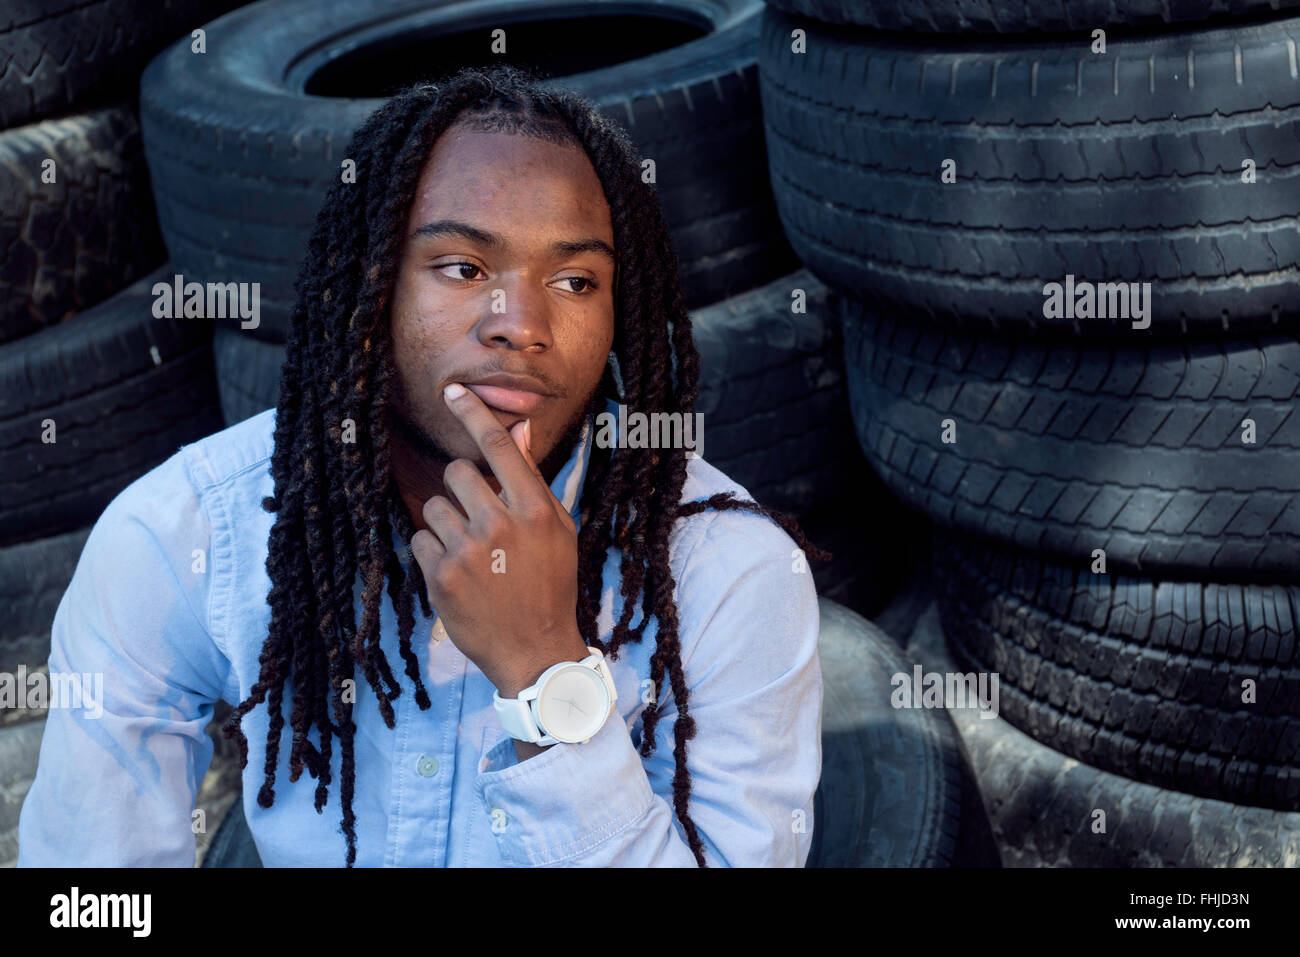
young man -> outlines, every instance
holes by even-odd
[[[663,217],[626,136],[576,96],[545,92],[518,70],[496,67],[409,89],[378,110],[352,138],[358,180],[331,188],[302,268],[279,406],[183,449],[123,492],[99,519],[55,619],[50,671],[104,672],[103,716],[50,712],[37,777],[21,812],[19,865],[193,865],[191,808],[213,748],[204,731],[217,698],[240,703],[226,730],[242,747],[244,812],[266,866],[805,865],[822,753],[817,599],[791,521],[765,513],[741,488],[684,448],[623,448],[595,425],[600,411],[692,415],[698,365]],[[332,781],[341,791],[342,820],[324,813]],[[295,783],[305,768],[318,784],[273,786],[283,772]]]

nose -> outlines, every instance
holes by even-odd
[[[476,333],[480,342],[487,347],[538,352],[549,350],[553,344],[551,325],[551,305],[544,292],[525,279],[499,283],[491,292],[486,313],[477,324]]]

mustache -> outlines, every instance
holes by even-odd
[[[527,367],[511,367],[501,363],[496,363],[465,370],[458,370],[447,378],[447,382],[471,383],[497,373],[532,377],[540,382],[552,396],[559,398],[567,398],[570,392],[564,383],[550,376],[541,370]]]

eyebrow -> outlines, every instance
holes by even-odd
[[[504,249],[507,244],[500,235],[458,220],[445,219],[423,224],[413,232],[412,238],[425,237],[456,236],[495,250]],[[585,252],[594,252],[606,258],[613,264],[617,262],[614,250],[609,244],[596,237],[588,237],[578,240],[557,241],[551,244],[551,250],[558,256],[570,256]]]

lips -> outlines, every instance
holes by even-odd
[[[466,383],[466,387],[473,392],[488,406],[506,412],[526,415],[537,409],[548,397],[537,392],[494,385]]]

